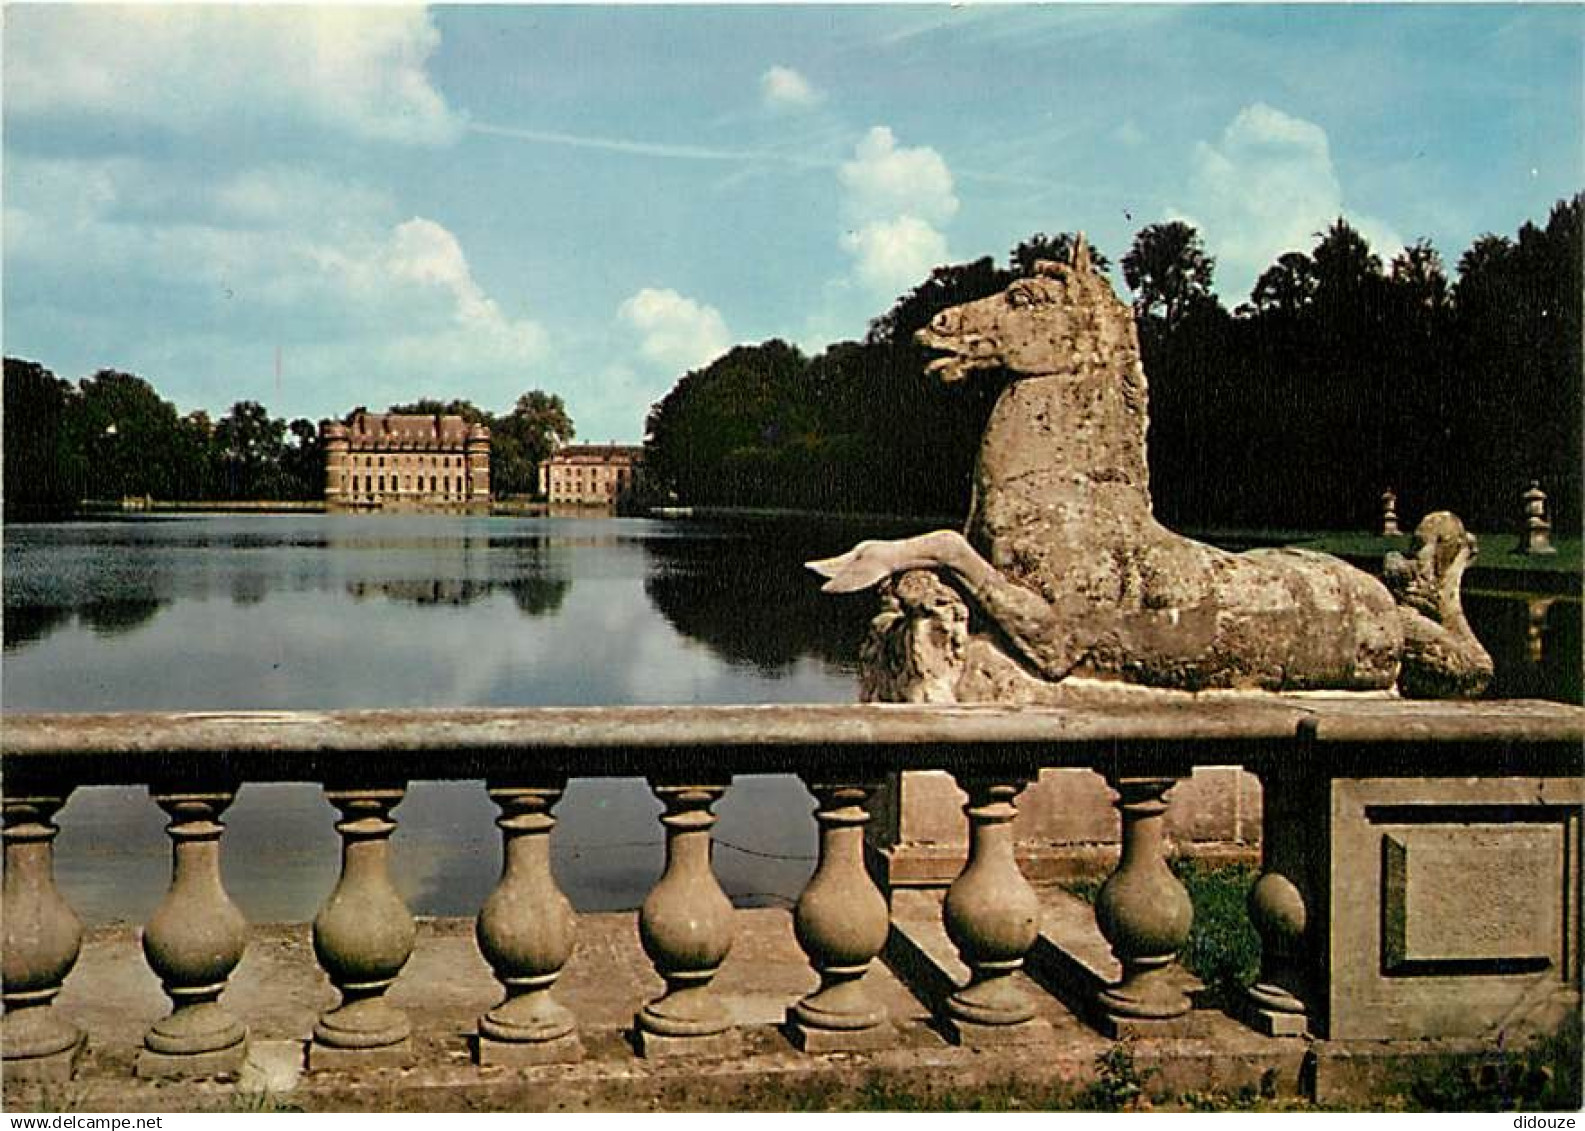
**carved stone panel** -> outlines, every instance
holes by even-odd
[[[1318,969],[1326,988],[1322,1032],[1333,1039],[1361,1039],[1516,1036],[1527,1031],[1543,1031],[1579,1001],[1579,873],[1581,781],[1571,778],[1354,778],[1333,781],[1327,826],[1312,829],[1317,849],[1326,844],[1329,878],[1320,920],[1328,925]]]
[[[1545,969],[1561,960],[1563,940],[1559,898],[1566,872],[1565,823],[1543,810],[1536,825],[1474,823],[1456,826],[1397,827],[1382,836],[1383,924],[1382,968],[1390,976],[1481,974]],[[1453,812],[1427,813],[1431,818],[1458,816]]]

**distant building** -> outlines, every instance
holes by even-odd
[[[490,431],[481,424],[470,425],[460,416],[358,413],[349,425],[329,421],[321,426],[326,462],[325,502],[328,510],[489,510]]]
[[[538,489],[548,502],[581,505],[612,505],[632,487],[640,470],[643,454],[643,447],[616,445],[576,445],[562,448],[538,466]]]

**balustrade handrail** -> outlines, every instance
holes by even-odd
[[[476,917],[476,941],[506,996],[478,1021],[473,1054],[481,1065],[548,1063],[582,1056],[577,1017],[553,992],[572,951],[578,920],[549,866],[554,809],[571,777],[645,776],[663,807],[667,865],[639,913],[639,938],[667,989],[635,1014],[633,1033],[643,1055],[733,1056],[739,1027],[712,981],[732,945],[733,911],[709,863],[714,807],[741,773],[795,772],[814,795],[820,862],[793,911],[794,932],[821,984],[786,1011],[788,1036],[807,1052],[882,1048],[894,1040],[885,1009],[864,978],[893,931],[889,902],[864,866],[868,805],[892,771],[948,769],[966,796],[967,861],[942,900],[942,923],[969,976],[932,1007],[953,1041],[989,1047],[1051,1039],[1030,990],[1014,978],[1037,939],[1042,906],[1014,859],[1015,797],[1048,766],[1096,769],[1117,795],[1122,854],[1093,911],[1121,972],[1115,983],[1083,990],[1086,1009],[1108,1033],[1170,1032],[1194,1010],[1177,958],[1193,921],[1190,899],[1165,862],[1166,795],[1198,765],[1244,765],[1262,778],[1262,874],[1250,893],[1250,915],[1263,943],[1261,974],[1242,999],[1250,1023],[1263,1032],[1434,1036],[1457,1011],[1429,998],[1415,971],[1444,974],[1444,998],[1491,972],[1530,971],[1540,980],[1495,997],[1488,983],[1471,992],[1476,1024],[1502,1026],[1540,990],[1579,996],[1577,881],[1585,707],[1541,702],[1414,702],[1371,696],[1113,693],[1073,707],[849,705],[20,714],[0,723],[5,818],[3,1063],[10,1078],[69,1079],[86,1038],[52,1007],[81,950],[82,925],[53,882],[54,816],[78,786],[143,784],[170,819],[172,886],[143,931],[143,952],[173,1005],[144,1035],[138,1074],[207,1076],[239,1070],[249,1029],[219,1000],[247,945],[247,923],[225,892],[219,863],[224,813],[245,782],[317,781],[341,816],[342,876],[313,923],[314,954],[342,999],[314,1023],[306,1057],[310,1070],[412,1062],[412,1021],[385,998],[415,948],[415,922],[390,878],[386,851],[409,780],[482,780],[501,815],[503,874]],[[1473,871],[1476,892],[1519,885],[1467,930],[1422,892],[1456,867]],[[1502,910],[1517,898],[1542,906],[1539,934]]]
[[[686,749],[693,764],[739,772],[816,772],[828,765],[850,768],[856,751],[863,750],[865,771],[959,767],[973,762],[1036,761],[1044,767],[1095,766],[1112,760],[1258,766],[1288,756],[1291,744],[1302,740],[1315,750],[1401,752],[1430,746],[1440,766],[1453,759],[1473,772],[1523,772],[1515,757],[1551,768],[1577,766],[1585,733],[1585,708],[1542,701],[1438,702],[1362,697],[1210,695],[1176,701],[1122,697],[1116,703],[1057,708],[909,705],[807,705],[12,714],[0,726],[0,766],[13,781],[40,778],[77,785],[139,784],[201,772],[243,781],[309,781],[381,771],[411,778],[467,779],[529,769],[582,776],[659,775],[675,769],[675,754]]]

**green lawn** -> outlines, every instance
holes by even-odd
[[[1379,562],[1390,549],[1408,553],[1411,536],[1386,537],[1365,532],[1325,532],[1290,530],[1223,529],[1192,532],[1193,537],[1212,544],[1240,548],[1248,546],[1291,546],[1322,551],[1356,561]],[[1531,556],[1518,553],[1519,535],[1512,533],[1477,533],[1479,552],[1473,569],[1523,573],[1580,574],[1582,567],[1582,540],[1578,537],[1553,537],[1552,542],[1558,553],[1546,556]]]

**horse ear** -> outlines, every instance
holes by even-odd
[[[1072,268],[1077,272],[1088,272],[1091,268],[1091,257],[1086,238],[1083,232],[1078,232],[1073,243],[1070,259]]]

